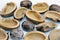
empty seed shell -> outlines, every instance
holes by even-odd
[[[52,22],[43,22],[45,23],[38,24],[36,27],[37,30],[39,31],[46,32],[51,30],[55,28],[56,28],[56,24]]]
[[[47,11],[44,16],[46,17],[44,18],[48,18],[51,19],[55,21],[60,21],[60,13],[55,11]]]
[[[42,13],[50,9],[49,8],[49,7],[47,3],[43,2],[44,3],[38,3],[32,6],[32,10],[34,10],[40,13]]]
[[[24,40],[38,40],[36,39],[41,40],[48,40],[48,38],[43,32],[35,31],[31,31],[33,32],[29,32],[25,35]]]
[[[49,40],[60,40],[60,29],[56,29],[52,31],[51,31],[49,35]]]
[[[2,11],[1,15],[5,17],[13,15],[13,13],[16,9],[16,4],[12,2],[10,2],[6,4],[7,5],[3,7],[5,8],[2,9]]]
[[[14,19],[4,18],[6,19],[0,19],[0,26],[5,29],[11,29],[19,27],[19,21]]]
[[[19,7],[14,13],[14,18],[19,20],[20,19],[24,17],[26,13],[27,9],[28,8],[23,7]]]
[[[4,31],[1,27],[0,30],[0,40],[7,40],[8,36],[6,32],[5,33],[5,29]]]
[[[44,22],[45,21],[38,12],[31,10],[30,10],[26,12],[26,17],[30,20],[36,23]]]

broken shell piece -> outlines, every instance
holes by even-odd
[[[16,4],[12,2],[8,3],[7,3],[5,7],[4,5],[4,8],[2,10],[2,14],[0,15],[5,16],[11,16],[16,9]]]
[[[32,10],[28,10],[30,11],[27,11],[26,15],[28,19],[32,20],[33,21],[38,23],[43,22],[44,22],[44,19],[42,18],[38,12]]]
[[[51,19],[55,21],[58,21],[56,20],[60,21],[60,13],[55,11],[47,11],[44,16],[46,17],[44,18],[48,18]]]
[[[6,18],[7,19],[0,19],[0,25],[2,28],[9,29],[15,28],[19,27],[19,23],[18,20]]]
[[[55,28],[56,28],[56,24],[52,22],[43,22],[45,23],[38,24],[36,27],[37,30],[39,31],[43,31],[44,32],[49,31]]]
[[[34,10],[41,13],[47,11],[49,8],[48,4],[44,2],[42,3],[38,3],[32,6],[32,10]]]
[[[22,28],[27,31],[33,31],[34,27],[34,24],[33,23],[28,21],[24,21],[22,24]]]
[[[4,31],[1,27],[0,30],[0,40],[7,40],[8,36],[6,32],[5,33],[5,29]]]
[[[60,12],[60,6],[55,4],[52,4],[49,9],[50,10]]]
[[[14,29],[12,30],[10,35],[11,39],[16,40],[18,40],[22,39],[24,34],[21,30],[17,29]]]
[[[31,31],[33,32],[29,32],[25,35],[24,40],[38,40],[36,39],[41,40],[48,40],[48,38],[43,32],[35,31]]]
[[[23,18],[25,16],[27,9],[28,8],[21,7],[17,9],[14,14],[14,18],[19,19]]]
[[[51,31],[49,35],[49,40],[60,40],[60,29],[56,29],[52,31]]]

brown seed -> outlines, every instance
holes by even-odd
[[[20,5],[21,7],[25,7],[29,9],[31,8],[32,4],[32,2],[28,0],[25,0],[21,1]]]
[[[28,21],[24,21],[22,24],[22,28],[27,31],[33,31],[34,27],[33,23],[32,23]]]
[[[22,31],[18,29],[13,29],[10,34],[11,39],[21,39],[22,38],[24,34],[23,31]]]
[[[52,4],[49,9],[50,10],[51,10],[55,11],[60,12],[60,6],[55,4]]]

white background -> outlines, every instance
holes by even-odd
[[[31,0],[33,4],[40,2],[47,2],[50,6],[52,4],[56,4],[60,5],[60,0]],[[11,2],[11,1],[16,3],[17,7],[20,7],[20,2],[23,0],[0,0],[0,11],[2,8],[7,2]]]
[[[16,3],[18,9],[20,6],[20,2],[23,0],[0,0],[0,11],[1,11],[3,7],[4,7],[7,2],[11,2],[11,1]],[[31,0],[33,4],[35,4],[39,2],[45,2],[49,4],[49,5],[54,4],[60,5],[60,0]],[[60,23],[56,22],[58,23],[54,22],[57,24],[57,28],[60,28]],[[48,35],[50,33],[48,32],[45,34]],[[48,21],[48,20],[47,19],[47,21]],[[50,20],[49,19],[49,21],[50,21]]]

